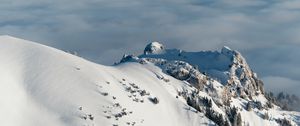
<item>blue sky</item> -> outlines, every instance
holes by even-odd
[[[141,53],[145,45],[152,41],[158,41],[162,42],[169,48],[179,48],[192,51],[207,50],[215,50],[220,48],[225,45],[240,51],[246,58],[249,64],[265,82],[268,89],[280,91],[282,90],[297,93],[300,88],[300,52],[300,1],[294,0],[163,0],[78,0],[53,0],[49,1],[45,0],[2,0],[0,6],[0,34],[6,34],[38,42],[64,50],[75,51],[80,55],[90,60],[104,64],[111,64],[119,59],[124,53],[135,54]]]

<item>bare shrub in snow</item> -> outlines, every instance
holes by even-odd
[[[252,106],[251,102],[248,102],[246,105],[246,109],[247,111],[251,111],[252,110]]]
[[[94,115],[93,117],[90,113],[88,116],[90,120],[94,120]]]
[[[285,118],[283,119],[276,119],[276,121],[279,125],[284,126],[293,126],[290,120],[289,120]]]
[[[159,99],[156,97],[150,97],[148,98],[152,103],[157,104],[159,103]]]
[[[106,92],[100,93],[104,96],[107,96],[109,94]]]

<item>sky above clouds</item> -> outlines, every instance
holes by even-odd
[[[108,65],[118,61],[124,53],[131,54],[138,54],[142,52],[145,45],[152,41],[160,41],[168,48],[178,48],[191,51],[208,50],[216,50],[226,45],[233,49],[238,50],[245,56],[249,64],[265,82],[268,88],[289,87],[294,87],[294,89],[300,89],[300,34],[300,1],[296,0],[162,0],[55,0],[2,0],[0,6],[0,34],[5,34],[37,42],[67,51],[76,51],[81,56],[93,61]],[[289,89],[281,89],[283,90],[290,91]]]

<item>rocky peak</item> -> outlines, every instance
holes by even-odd
[[[120,63],[131,61],[135,61],[139,58],[135,57],[137,56],[131,55],[124,54],[121,60],[120,59]]]
[[[236,55],[236,51],[233,50],[226,46],[224,46],[221,50],[221,54],[225,55],[226,56],[231,57],[235,55]]]
[[[264,94],[263,83],[252,70],[247,63],[244,57],[238,51],[230,49],[229,47],[225,46],[219,51],[210,51],[190,52],[177,49],[165,49],[163,45],[157,42],[152,42],[145,47],[144,54],[138,56],[124,55],[120,63],[129,61],[137,62],[144,65],[148,64],[157,66],[165,73],[187,84],[193,90],[189,91],[185,89],[178,90],[178,96],[182,96],[186,101],[189,106],[200,112],[205,112],[205,115],[219,125],[239,125],[243,124],[238,122],[233,120],[239,118],[240,121],[244,117],[239,115],[241,110],[251,111],[252,107],[261,111],[273,109],[273,104],[266,99]],[[167,83],[169,82],[168,76],[164,76],[158,73],[156,76]],[[224,111],[217,116],[214,115],[222,110]],[[280,118],[277,122],[281,123]],[[241,106],[238,108],[235,106]]]
[[[255,73],[251,69],[247,63],[245,59],[238,51],[230,49],[229,47],[225,46],[218,52],[207,51],[195,52],[191,52],[181,51],[177,49],[166,49],[161,43],[157,42],[152,42],[145,47],[144,54],[136,57],[131,55],[125,55],[121,61],[121,62],[132,61],[140,62],[141,63],[150,62],[162,68],[168,74],[180,80],[184,80],[194,85],[200,85],[205,84],[207,80],[204,78],[211,78],[218,81],[221,84],[230,88],[233,95],[248,98],[258,94],[263,94],[263,84],[261,80],[259,80]]]
[[[164,49],[164,47],[161,43],[157,42],[152,42],[150,43],[145,47],[144,52],[145,55],[152,54],[157,54],[161,53]]]
[[[228,85],[230,85],[233,87],[238,87],[235,91],[236,94],[243,97],[246,96],[252,97],[252,96],[265,93],[264,92],[263,85],[263,83],[252,70],[247,63],[244,57],[237,51],[232,50],[227,47],[223,47],[221,53],[227,56],[230,56],[232,60],[232,64],[229,69],[228,72],[229,72]]]

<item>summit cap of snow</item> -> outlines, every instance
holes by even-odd
[[[157,42],[152,42],[150,43],[145,47],[144,52],[145,55],[150,54],[157,54],[161,53],[164,49],[164,47],[161,43]]]
[[[232,49],[231,49],[227,46],[223,46],[221,52],[224,53],[222,52],[226,53],[224,52],[232,51]]]

